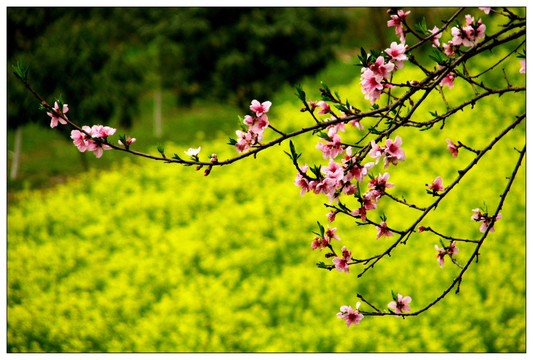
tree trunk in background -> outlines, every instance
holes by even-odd
[[[18,126],[15,133],[14,155],[13,157],[10,175],[10,178],[13,180],[17,178],[18,171],[20,160],[21,145],[22,139],[22,126]]]
[[[159,138],[162,136],[162,119],[161,115],[162,101],[162,91],[160,87],[155,91],[154,96],[154,135]]]

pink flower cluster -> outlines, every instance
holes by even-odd
[[[248,131],[244,132],[240,130],[236,131],[238,139],[235,145],[236,148],[239,153],[245,152],[257,143],[263,140],[263,135],[264,131],[269,125],[268,118],[266,114],[269,110],[271,105],[271,101],[266,101],[262,103],[254,99],[251,103],[250,110],[255,111],[255,116],[246,115],[243,121],[248,127]]]
[[[480,19],[476,22],[474,18],[470,15],[465,15],[466,22],[464,27],[453,27],[451,30],[452,39],[442,45],[442,48],[445,55],[450,56],[454,55],[460,46],[471,47],[475,45],[481,40],[485,38],[486,25],[482,23],[482,19]],[[440,47],[439,39],[443,33],[436,34],[438,28],[434,27],[430,32],[436,35],[432,38],[433,46]]]
[[[458,253],[459,251],[458,247],[455,246],[456,241],[452,241],[450,245],[448,247],[440,248],[436,245],[435,244],[435,248],[438,252],[436,256],[439,264],[442,269],[444,262],[444,258],[448,255],[451,259],[453,255],[454,255]]]
[[[366,63],[367,67],[363,67],[361,71],[361,81],[362,91],[365,95],[365,99],[368,99],[373,106],[386,88],[394,88],[387,80],[391,79],[392,72],[403,67],[403,63],[409,59],[405,53],[408,47],[405,43],[405,31],[403,27],[403,22],[410,11],[404,12],[402,9],[391,15],[391,19],[386,23],[390,27],[395,27],[395,32],[400,38],[400,43],[392,42],[389,48],[382,52],[383,56],[379,56],[370,64]]]
[[[405,30],[403,27],[403,23],[408,15],[410,14],[410,11],[405,12],[402,10],[398,10],[397,12],[392,14],[391,16],[391,20],[388,21],[387,24],[388,27],[395,27],[395,32],[399,37],[401,42],[404,43],[405,41]],[[392,10],[388,10],[388,13],[392,13],[394,11]]]
[[[337,239],[335,240],[341,241],[340,237],[334,233],[337,231],[337,228],[330,229],[328,225],[327,228],[325,232],[324,233],[324,237],[315,236],[315,238],[312,243],[311,245],[313,250],[319,248],[317,249],[321,250],[331,244],[332,239]]]
[[[373,139],[371,142],[371,146],[372,148],[369,153],[369,156],[375,159],[377,164],[383,155],[385,160],[384,168],[388,167],[390,163],[397,165],[398,161],[405,161],[405,154],[403,149],[401,149],[402,141],[401,137],[396,136],[395,140],[387,139],[384,147],[377,145]]]
[[[455,46],[460,46],[471,47],[478,43],[481,40],[485,38],[486,25],[483,24],[481,17],[476,23],[474,18],[470,15],[465,16],[466,21],[466,25],[460,28],[458,27],[454,27],[450,30],[453,37],[450,43]]]
[[[71,137],[73,140],[74,145],[78,148],[80,152],[93,151],[96,157],[99,158],[103,155],[103,150],[108,150],[112,148],[103,142],[107,142],[107,137],[113,135],[116,131],[116,129],[106,126],[99,125],[95,125],[91,127],[87,126],[83,126],[82,129],[84,131],[74,130],[71,131]]]
[[[344,271],[345,273],[349,273],[349,269],[348,262],[351,261],[351,251],[348,251],[345,246],[343,246],[342,251],[342,257],[336,257],[332,260],[337,270],[341,272]]]
[[[475,221],[480,222],[482,223],[480,227],[480,232],[484,233],[487,229],[493,218],[486,213],[482,213],[479,208],[477,208],[472,210],[474,213],[471,218],[471,220]],[[502,214],[500,213],[495,217],[494,222],[495,222],[501,219],[502,218]],[[494,226],[492,226],[489,231],[494,232],[495,232]]]

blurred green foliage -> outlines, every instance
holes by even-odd
[[[286,81],[295,82],[305,74],[314,73],[335,57],[333,51],[346,27],[347,17],[342,9],[292,8],[241,8],[8,8],[8,62],[13,64],[18,60],[30,65],[30,81],[36,90],[48,97],[62,97],[66,103],[75,104],[68,115],[89,124],[116,121],[120,127],[129,127],[138,110],[138,100],[142,94],[160,87],[174,91],[181,104],[189,104],[196,98],[228,101],[242,105],[252,96],[262,98],[270,95]],[[12,128],[37,118],[41,115],[21,83],[10,73],[8,85],[8,122]]]

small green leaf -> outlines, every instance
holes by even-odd
[[[229,145],[235,145],[237,142],[235,139],[231,138],[229,138],[228,146]]]

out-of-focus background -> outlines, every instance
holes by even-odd
[[[383,50],[397,39],[384,8],[7,8],[8,101],[8,352],[302,352],[524,352],[525,344],[525,174],[522,168],[494,232],[489,236],[478,262],[467,272],[458,295],[451,294],[429,312],[417,318],[367,318],[351,329],[334,316],[341,305],[355,305],[357,292],[386,308],[392,290],[412,297],[414,311],[442,293],[459,270],[448,261],[442,270],[435,259],[438,238],[422,233],[362,278],[318,269],[314,264],[324,258],[310,247],[317,220],[326,224],[325,198],[309,194],[302,198],[293,183],[296,172],[284,152],[286,144],[203,177],[202,171],[130,157],[120,152],[106,151],[100,160],[73,147],[67,127],[49,128],[49,117],[38,108],[39,104],[9,70],[18,60],[29,66],[29,82],[50,103],[60,96],[69,106],[68,118],[81,125],[103,124],[118,128],[117,134],[138,138],[133,149],[157,155],[157,144],[164,145],[167,154],[181,154],[190,147],[202,146],[202,158],[216,152],[223,159],[237,154],[228,144],[253,99],[273,101],[269,119],[275,127],[288,131],[311,124],[312,120],[301,112],[293,85],[301,83],[311,99],[319,100],[322,80],[359,108],[369,108],[359,86],[360,68],[354,66],[360,47]],[[492,99],[480,101],[474,110],[452,118],[442,131],[401,130],[407,161],[389,170],[395,193],[424,206],[431,201],[423,186],[441,175],[446,185],[473,157],[467,152],[453,160],[446,148],[446,138],[461,140],[479,149],[525,108],[525,97],[504,95],[505,107]],[[514,149],[526,142],[524,125],[490,152],[459,190],[442,203],[428,225],[461,237],[479,236],[479,224],[469,221],[472,210],[485,204],[493,211],[516,159]],[[344,243],[358,258],[378,252],[387,240],[375,240],[375,231],[339,217],[335,224]],[[517,59],[513,56],[484,80],[499,87],[526,83]],[[409,20],[416,24],[424,17],[429,29],[442,23],[455,9],[413,8]],[[314,147],[317,140],[311,136],[294,141],[309,164],[321,162],[321,155]],[[418,214],[384,203],[391,226],[399,227]],[[444,89],[448,102],[458,105],[472,94],[472,89],[457,81],[453,89]],[[473,72],[494,65],[514,44],[470,65]],[[483,18],[488,33],[496,32],[498,19],[475,8],[464,12]],[[446,109],[442,101],[425,103],[419,116]],[[398,76],[405,80],[422,78],[408,63]],[[431,64],[428,46],[416,52],[422,63]],[[466,261],[474,247],[461,246],[458,261]]]

